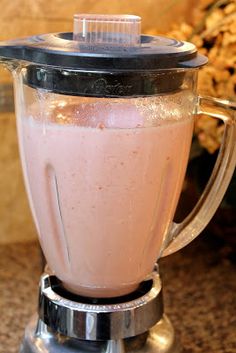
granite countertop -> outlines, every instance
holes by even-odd
[[[180,252],[161,260],[160,264],[164,290],[165,310],[175,327],[185,353],[236,353],[236,278],[235,247],[227,243],[227,240],[218,239],[211,234],[204,234]],[[18,353],[18,348],[23,334],[24,328],[30,317],[36,311],[38,282],[42,266],[40,252],[37,241],[0,246],[0,306],[1,310],[0,333],[0,353]]]

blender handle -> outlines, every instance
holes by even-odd
[[[198,100],[196,110],[196,114],[203,114],[220,119],[224,122],[225,126],[223,138],[220,150],[213,170],[210,178],[197,204],[186,218],[179,224],[173,222],[170,228],[168,238],[161,257],[169,255],[179,250],[188,244],[199,235],[209,222],[213,216],[222,200],[232,177],[236,163],[236,103],[224,100],[208,97],[204,97],[198,96]]]

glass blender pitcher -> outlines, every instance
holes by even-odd
[[[198,96],[196,90],[198,69],[207,62],[207,58],[199,54],[193,44],[163,37],[156,37],[140,35],[141,20],[138,16],[76,15],[74,19],[74,33],[63,33],[49,34],[0,43],[0,60],[11,70],[14,80],[17,123],[21,158],[27,192],[40,243],[50,269],[46,287],[56,279],[62,299],[71,292],[70,302],[84,301],[80,298],[94,298],[116,303],[139,291],[141,284],[150,280],[156,260],[163,256],[171,254],[189,243],[201,232],[213,215],[222,199],[233,173],[236,161],[236,151],[235,104],[226,101]],[[203,113],[221,119],[226,126],[221,149],[212,175],[197,205],[184,221],[178,224],[172,222],[181,191],[189,155],[193,130],[194,116]],[[96,340],[99,336],[88,334],[89,327],[94,329],[94,323],[86,326],[86,334],[81,335],[78,326],[74,335],[76,324],[73,320],[73,330],[63,329],[57,309],[64,302],[54,298],[55,311],[45,314],[45,306],[39,310],[41,321],[53,330],[71,337]],[[116,335],[101,339],[116,339],[135,336],[147,331],[149,326],[126,335]]]

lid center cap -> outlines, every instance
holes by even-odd
[[[74,40],[82,44],[91,44],[95,45],[104,44],[111,46],[123,46],[127,47],[132,46],[139,46],[141,41],[141,19],[139,16],[131,15],[118,15],[78,14],[74,14],[74,23],[73,40]]]

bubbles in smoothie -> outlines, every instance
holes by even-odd
[[[107,128],[135,128],[143,126],[143,119],[142,115],[134,104],[123,102],[112,102],[102,100],[102,102],[94,101],[96,102],[82,102],[78,104],[71,102],[55,102],[48,108],[47,115],[48,123],[55,123],[61,125],[73,125],[85,127],[100,128],[100,129]]]
[[[195,98],[193,94],[189,91],[184,91],[182,90],[174,94],[173,92],[171,95],[162,95],[147,97],[140,98],[136,100],[135,104],[139,112],[142,116],[144,121],[144,127],[159,126],[177,122],[178,121],[186,119],[192,116],[195,104],[194,100]]]
[[[51,97],[49,101],[40,102],[40,107],[32,107],[29,115],[40,122],[43,120],[44,124],[72,125],[77,126],[103,129],[106,128],[136,129],[136,128],[160,126],[176,122],[182,119],[186,119],[192,116],[194,104],[194,97],[187,89],[186,92],[181,91],[171,95],[163,95],[147,97],[125,98],[104,98],[82,97],[73,97],[69,96],[62,99],[60,95],[54,95],[54,99]]]

